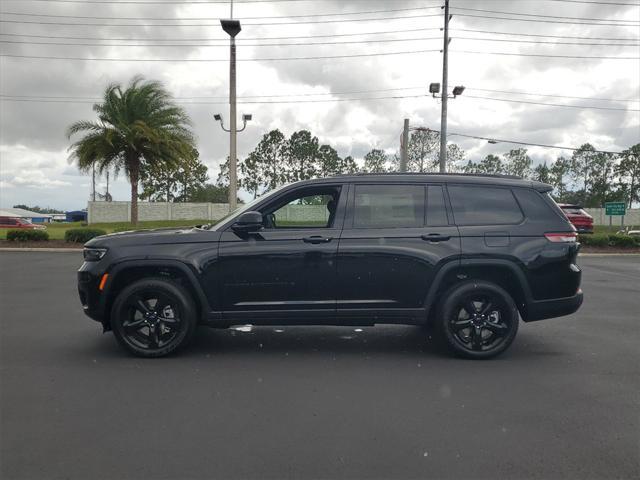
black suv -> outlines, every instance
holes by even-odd
[[[574,313],[582,303],[581,272],[575,261],[579,248],[575,230],[548,194],[552,186],[510,177],[458,175],[391,174],[342,176],[299,182],[278,188],[248,204],[216,224],[184,229],[117,233],[93,239],[85,245],[84,262],[78,273],[79,294],[85,313],[113,332],[120,343],[136,356],[160,357],[188,344],[200,324],[223,328],[235,325],[372,325],[382,323],[432,326],[451,351],[468,358],[489,358],[506,350],[516,335],[520,316],[526,322]]]

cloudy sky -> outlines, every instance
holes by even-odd
[[[228,121],[228,42],[217,21],[230,16],[230,3],[219,0],[168,1],[164,0],[0,0],[0,207],[21,203],[67,209],[85,208],[91,181],[68,162],[66,127],[75,120],[95,118],[91,107],[109,82],[127,83],[135,74],[163,81],[192,117],[202,159],[208,166],[211,179],[216,179],[219,164],[228,153],[228,136],[213,122],[212,115],[220,111]],[[426,94],[429,82],[441,82],[442,3],[434,0],[235,0],[234,16],[242,20],[243,29],[238,38],[238,79],[239,113],[253,113],[253,121],[239,137],[239,155],[242,159],[268,130],[278,127],[286,134],[306,128],[344,155],[360,158],[373,147],[396,152],[404,118],[411,118],[411,124],[440,129],[440,103]],[[578,146],[588,141],[601,150],[618,151],[640,141],[640,8],[638,0],[603,1],[551,0],[451,0],[450,85],[466,85],[465,94],[449,103],[449,132],[544,144]],[[508,150],[512,146],[452,136],[472,160]],[[535,162],[550,161],[570,151],[530,147]],[[110,188],[116,200],[128,199],[126,179],[120,177]]]

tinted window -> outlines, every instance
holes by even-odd
[[[533,220],[548,221],[550,217],[556,220],[557,213],[547,202],[549,201],[554,202],[550,199],[545,199],[545,195],[528,188],[516,188],[513,191],[521,207],[529,220]]]
[[[505,188],[474,186],[450,186],[448,188],[455,220],[458,225],[516,224],[522,220],[522,213],[510,189]]]
[[[432,226],[440,226],[448,224],[448,219],[446,211],[444,195],[442,186],[428,186],[427,191],[427,225]]]
[[[377,228],[422,227],[424,223],[425,188],[416,185],[356,185],[355,190],[354,228]]]

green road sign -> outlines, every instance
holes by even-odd
[[[608,216],[624,216],[626,213],[626,204],[623,202],[605,202],[605,214]]]

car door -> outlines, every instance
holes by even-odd
[[[247,323],[257,323],[278,318],[292,323],[319,323],[317,319],[333,321],[335,314],[336,290],[336,258],[346,202],[345,190],[341,184],[324,184],[297,188],[292,191],[287,191],[260,208],[263,218],[264,228],[258,232],[246,235],[236,233],[230,228],[222,233],[219,249],[220,273],[220,296],[224,319],[246,319]]]
[[[460,254],[460,243],[457,228],[451,223],[443,185],[433,185],[400,183],[396,184],[356,184],[351,187],[348,212],[338,251],[338,286],[337,312],[339,319],[358,316],[373,323],[396,319],[404,321],[408,318],[424,319],[424,302],[435,273],[441,263]]]

